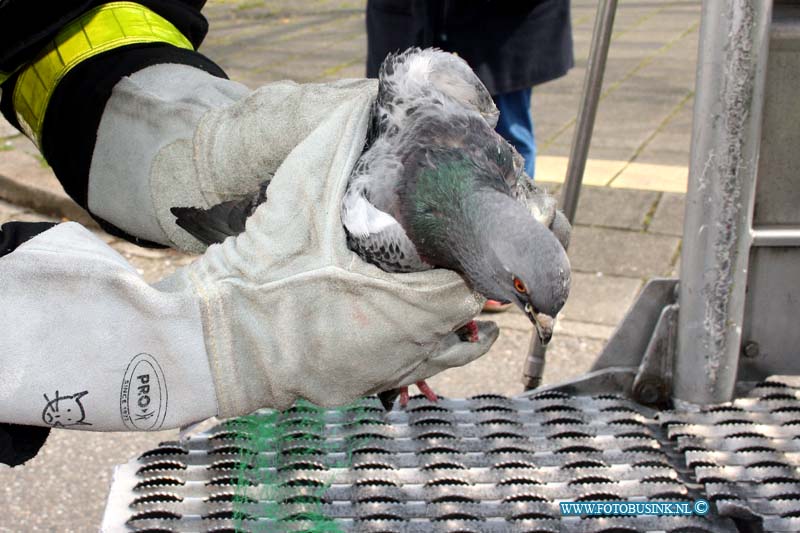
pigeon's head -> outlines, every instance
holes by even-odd
[[[471,273],[475,286],[485,297],[503,302],[512,302],[520,308],[532,322],[542,343],[546,344],[552,336],[555,317],[562,308],[569,294],[571,279],[570,263],[565,250],[552,231],[536,220],[522,205],[512,200],[494,208],[503,210],[502,216],[497,216],[498,211],[485,212],[481,222],[484,228],[482,235],[484,260],[482,265]]]

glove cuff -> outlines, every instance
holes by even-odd
[[[155,215],[172,246],[192,252],[200,252],[206,247],[175,224],[171,207],[207,207],[226,201],[252,195],[263,181],[273,176],[292,151],[337,110],[375,95],[376,80],[344,80],[328,84],[299,84],[289,81],[280,81],[261,87],[232,104],[210,110],[199,120],[191,138],[177,141],[166,147],[154,158],[150,175],[150,186]]]
[[[199,307],[194,295],[158,290],[148,285],[118,253],[77,223],[65,223],[39,234],[0,260],[0,294],[4,294],[0,312],[0,323],[12,325],[0,337],[0,368],[4,377],[0,389],[0,420],[20,424],[95,430],[153,430],[177,427],[215,414],[217,410],[207,359]]]
[[[245,86],[210,74],[200,68],[170,63],[149,66],[116,83],[99,124],[89,175],[88,194],[88,207],[91,212],[128,233],[149,241],[172,246],[169,230],[174,230],[174,217],[167,211],[159,210],[160,194],[171,193],[167,200],[173,205],[203,205],[192,142],[198,122],[211,109],[228,106],[250,92]],[[194,248],[181,247],[196,252],[205,248],[194,241]]]

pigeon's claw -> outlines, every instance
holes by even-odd
[[[438,402],[438,397],[436,394],[424,380],[419,380],[415,384],[420,391],[430,402]],[[408,405],[410,397],[409,392],[409,387],[399,387],[399,401],[401,408],[405,408]]]
[[[409,400],[409,393],[407,385],[406,387],[402,387],[400,388],[399,401],[401,408],[405,408],[408,404]]]
[[[479,329],[477,324],[474,319],[472,320],[457,330],[456,333],[459,337],[462,342],[469,342],[474,343],[479,341]]]
[[[436,394],[425,381],[426,380],[423,380],[416,382],[416,385],[420,391],[423,393],[428,400],[434,403],[438,401],[438,397]]]
[[[465,327],[466,327],[469,333],[469,342],[475,343],[479,341],[479,329],[477,324],[475,320],[471,320],[471,321],[467,323]]]

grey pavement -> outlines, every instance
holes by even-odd
[[[588,369],[648,278],[674,274],[678,267],[684,196],[681,183],[688,163],[699,11],[699,2],[642,0],[619,5],[586,179],[601,186],[586,186],[582,192],[570,255],[574,271],[572,295],[562,313],[548,355],[544,381],[550,384],[577,376]],[[363,12],[365,1],[211,0],[205,9],[212,28],[201,50],[221,65],[231,77],[252,87],[285,78],[306,82],[363,76],[366,53]],[[114,463],[122,463],[161,440],[175,438],[176,431],[147,434],[91,434],[54,430],[42,453],[22,469],[0,470],[0,531],[94,531],[98,527]],[[539,149],[539,180],[557,193],[576,118],[597,2],[578,0],[571,2],[577,66],[565,77],[535,88],[532,107]],[[76,220],[88,223],[87,215],[71,203],[32,144],[0,119],[0,223],[10,220]],[[444,396],[461,397],[488,392],[517,395],[521,390],[521,369],[533,330],[521,312],[512,311],[483,318],[496,320],[501,326],[501,337],[487,356],[465,368],[450,370],[430,380],[432,387]],[[173,251],[144,250],[92,229],[130,260],[147,280],[155,281],[193,258]],[[609,171],[608,177],[591,174]]]

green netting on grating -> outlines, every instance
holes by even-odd
[[[366,415],[376,409],[363,401],[336,409],[324,409],[302,400],[285,411],[260,411],[251,415],[230,420],[224,424],[232,432],[240,450],[234,492],[234,519],[237,530],[253,532],[296,532],[315,533],[344,531],[324,512],[324,503],[336,470],[349,468],[352,464],[354,446],[365,444],[366,439],[348,437],[372,420]]]

